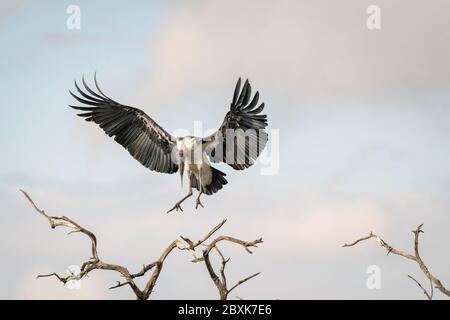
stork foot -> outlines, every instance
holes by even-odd
[[[178,212],[179,209],[182,213],[183,211],[183,210],[181,206],[181,202],[179,202],[175,204],[173,208],[166,212],[168,213],[173,212],[171,211],[176,210]]]
[[[197,207],[200,206],[203,208],[204,208],[203,204],[201,202],[199,196],[196,200],[196,205],[195,209],[199,208]]]

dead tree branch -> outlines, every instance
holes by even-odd
[[[221,258],[222,262],[221,274],[222,280],[219,281],[218,287],[221,299],[226,299],[229,292],[233,290],[239,285],[258,275],[259,272],[240,281],[230,289],[226,288],[225,265],[230,259],[225,259],[216,244],[221,241],[229,241],[241,245],[250,253],[249,247],[256,247],[256,244],[263,243],[262,239],[258,239],[250,242],[246,242],[229,236],[220,236],[213,240],[208,244],[204,244],[225,224],[226,219],[213,228],[201,240],[193,241],[186,237],[180,236],[181,240],[177,239],[170,244],[156,261],[143,265],[142,269],[136,273],[131,273],[127,268],[120,265],[108,263],[101,260],[97,249],[97,239],[94,233],[84,228],[76,222],[65,216],[53,216],[47,215],[45,211],[39,208],[25,191],[20,190],[30,203],[35,210],[47,219],[52,229],[59,227],[65,227],[69,229],[68,235],[75,233],[80,233],[85,235],[91,240],[91,258],[82,264],[80,270],[80,274],[71,274],[64,277],[54,272],[49,274],[38,275],[37,278],[50,277],[54,277],[64,284],[72,280],[80,280],[85,277],[93,270],[108,270],[117,272],[124,278],[123,282],[117,281],[116,285],[110,287],[109,289],[114,289],[126,286],[130,287],[138,300],[145,300],[149,299],[161,272],[165,261],[174,249],[193,251],[194,257],[197,248],[201,245],[206,246],[201,259],[194,259],[193,262],[205,261],[210,276],[214,279],[218,277],[214,272],[209,257],[210,252],[214,248]],[[140,289],[136,284],[135,279],[143,276],[153,269],[144,289]]]
[[[423,233],[422,227],[423,223],[416,228],[417,229],[412,231],[414,235],[414,255],[401,250],[399,250],[391,246],[385,241],[380,237],[372,232],[370,232],[368,236],[359,239],[349,244],[344,244],[343,247],[350,247],[354,246],[360,242],[370,239],[374,238],[380,246],[385,248],[387,250],[387,254],[391,254],[390,253],[401,256],[412,261],[416,262],[421,270],[430,282],[431,288],[430,294],[415,278],[409,275],[407,276],[414,281],[423,291],[427,298],[431,300],[433,297],[433,286],[434,286],[445,295],[450,297],[450,291],[443,285],[439,279],[432,275],[428,268],[423,261],[419,253],[419,238],[421,233]]]
[[[226,236],[219,236],[210,243],[203,252],[202,257],[196,257],[194,254],[194,260],[191,262],[204,262],[206,266],[208,272],[212,280],[219,291],[219,295],[221,300],[226,300],[230,292],[240,285],[249,280],[259,275],[260,272],[256,273],[241,280],[229,289],[227,285],[227,281],[225,273],[225,269],[226,265],[230,260],[230,258],[226,259],[222,253],[217,246],[217,243],[221,241],[227,241],[241,245],[248,253],[252,254],[252,251],[250,251],[249,247],[254,247],[256,248],[258,244],[263,242],[262,238],[255,240],[251,242],[247,242],[234,238]],[[213,249],[218,253],[221,260],[220,279],[213,267],[210,260],[210,254]]]

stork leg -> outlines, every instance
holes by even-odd
[[[196,206],[195,208],[197,209],[199,205],[203,208],[204,208],[204,207],[200,200],[200,196],[203,194],[202,187],[199,188],[201,189],[198,196],[196,200]]]
[[[195,209],[197,209],[199,205],[203,208],[204,208],[204,207],[200,200],[200,196],[203,194],[203,190],[202,179],[201,171],[200,170],[199,179],[200,180],[199,187],[199,193],[196,200],[196,204]]]
[[[185,201],[187,199],[193,195],[192,188],[191,180],[189,176],[189,190],[188,194],[175,204],[172,209],[166,212],[169,213],[174,210],[179,211],[177,210],[183,211],[182,206],[181,208],[181,203]]]

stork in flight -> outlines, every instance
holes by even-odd
[[[137,108],[121,104],[113,100],[104,94],[98,84],[95,75],[94,80],[97,91],[92,90],[82,77],[83,90],[74,82],[78,95],[69,91],[72,96],[84,106],[69,106],[83,112],[77,115],[99,125],[107,135],[123,146],[131,155],[143,165],[153,171],[172,174],[179,171],[181,179],[181,184],[183,188],[183,174],[186,168],[189,185],[188,194],[175,204],[168,212],[182,210],[181,203],[193,195],[193,187],[199,191],[196,201],[196,209],[203,206],[200,200],[201,194],[212,195],[221,189],[228,182],[225,178],[226,174],[211,166],[210,162],[224,162],[236,170],[242,170],[252,166],[265,147],[268,137],[265,129],[267,125],[267,116],[261,113],[264,108],[264,102],[258,106],[259,95],[258,91],[252,98],[251,87],[247,79],[241,89],[241,78],[237,82],[229,111],[227,112],[220,128],[213,134],[204,138],[190,136],[180,137],[174,137],[167,132],[143,111]]]

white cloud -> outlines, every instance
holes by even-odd
[[[445,8],[450,6],[447,1],[437,1],[424,4],[420,1],[397,2],[379,1],[382,12],[382,30],[370,32],[366,27],[366,9],[371,1],[350,0],[343,2],[317,1],[232,1],[212,1],[195,5],[189,3],[170,15],[162,25],[159,33],[152,45],[155,69],[149,83],[144,81],[143,88],[154,88],[153,97],[165,98],[195,89],[204,89],[231,82],[239,76],[257,78],[260,86],[270,86],[272,92],[278,92],[296,97],[313,96],[330,96],[344,94],[357,95],[391,89],[409,83],[421,84],[430,81],[448,80],[450,66],[448,62],[450,28]]]
[[[251,227],[264,235],[265,245],[274,255],[299,254],[328,255],[339,255],[340,247],[345,243],[366,234],[371,230],[382,230],[386,233],[389,229],[389,224],[385,218],[383,210],[372,200],[363,198],[345,199],[330,199],[326,196],[315,197],[307,206],[300,205],[298,210],[293,211],[292,206],[288,212],[278,211],[259,220]]]

